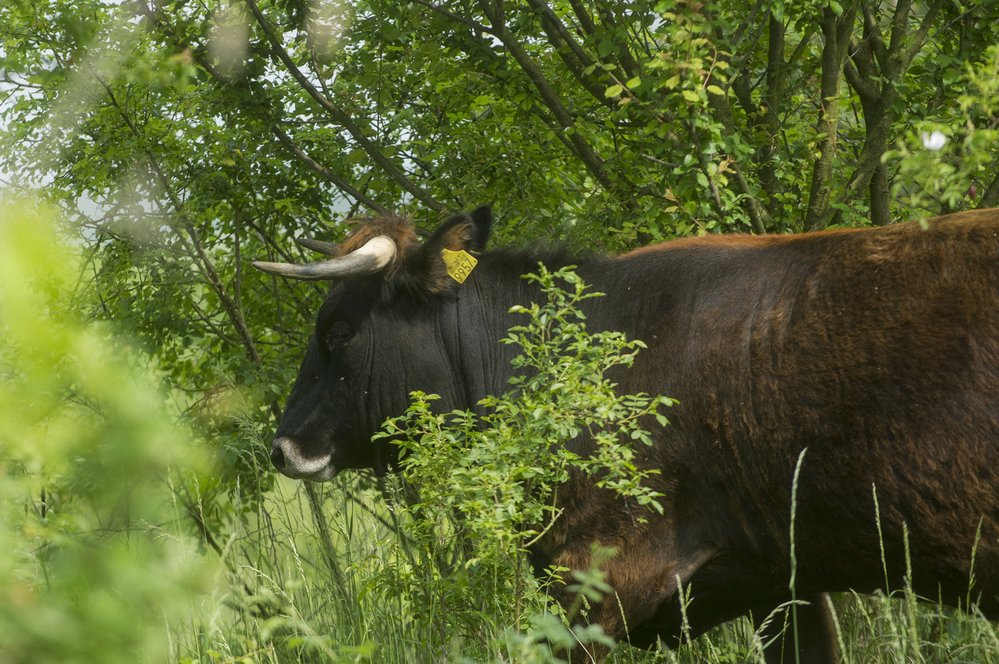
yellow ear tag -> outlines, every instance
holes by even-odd
[[[445,248],[440,252],[445,265],[448,275],[459,283],[464,283],[479,261],[464,250],[454,251]]]

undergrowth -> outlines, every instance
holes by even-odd
[[[440,627],[454,620],[445,605],[413,605],[376,582],[384,568],[398,563],[392,516],[377,485],[366,477],[340,477],[328,486],[314,487],[320,499],[320,514],[329,524],[332,548],[327,548],[317,528],[305,485],[280,479],[259,509],[234,524],[224,556],[226,572],[213,595],[205,598],[189,624],[175,627],[171,660],[190,662],[433,662],[536,661],[537,649],[524,647],[524,633],[517,634],[498,616],[476,615],[481,643],[464,638],[448,639]],[[920,600],[901,591],[891,596],[840,594],[832,597],[844,664],[965,662],[971,664],[999,664],[999,628],[978,615]],[[761,645],[748,618],[742,618],[716,628],[677,650],[646,651],[620,644],[608,660],[612,664],[664,662],[677,664],[763,662]],[[337,572],[331,571],[330,561],[337,563]]]

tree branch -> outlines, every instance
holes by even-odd
[[[334,121],[345,129],[371,159],[383,169],[388,176],[425,205],[438,212],[445,211],[445,206],[420,187],[416,185],[393,163],[382,153],[381,149],[366,137],[363,130],[349,114],[335,104],[315,87],[295,64],[275,33],[273,28],[261,11],[254,0],[244,0],[270,45],[273,56],[277,57],[303,90],[319,104],[330,116]]]
[[[742,46],[741,42],[744,34],[750,26],[756,26],[758,30],[762,30],[762,25],[763,21],[759,21],[757,17],[763,9],[763,0],[756,0],[752,8],[736,29],[731,33],[731,37],[727,40],[730,45],[731,52],[738,52]],[[748,43],[752,44],[756,42],[757,35],[750,39]],[[768,13],[772,14],[768,9]]]
[[[999,174],[997,174],[985,191],[977,207],[982,209],[992,207],[999,205]]]
[[[425,0],[415,0],[416,3],[429,9],[451,20],[462,24],[475,31],[482,32],[489,34],[494,33],[490,27],[461,15],[455,13]]]
[[[919,28],[911,41],[907,38],[908,20],[912,0],[899,0],[893,18],[890,45],[883,58],[878,58],[882,66],[882,76],[875,80],[873,66],[864,58],[865,50],[858,49],[853,60],[858,66],[859,80],[864,81],[864,94],[855,86],[861,98],[867,134],[855,170],[846,187],[845,201],[857,200],[866,190],[870,199],[872,222],[877,225],[887,224],[890,220],[887,172],[881,160],[887,146],[894,117],[893,105],[898,95],[896,83],[905,73],[912,59],[924,44],[931,25],[942,7],[944,0],[936,0],[928,9]],[[877,55],[879,43],[884,44],[874,25],[868,37]],[[880,81],[880,91],[875,97],[869,93],[871,89],[877,90],[876,81]],[[865,13],[865,31],[869,20]]]
[[[828,222],[830,214],[831,185],[830,181],[837,147],[839,80],[840,73],[846,54],[846,36],[853,24],[855,8],[844,10],[842,17],[838,17],[832,9],[828,7],[823,10],[820,23],[825,42],[821,56],[821,72],[819,114],[815,130],[822,137],[819,142],[820,155],[814,163],[804,224],[805,231],[823,228]]]
[[[908,19],[911,8],[912,0],[897,0],[893,16],[887,58],[883,65],[883,70],[886,76],[893,77],[905,67],[903,57],[906,51],[904,44],[908,36]]]
[[[239,304],[230,297],[213,263],[205,251],[197,230],[191,222],[181,201],[154,154],[143,139],[141,132],[119,103],[113,91],[107,83],[97,76],[97,81],[105,90],[112,105],[116,110],[134,138],[139,142],[141,150],[146,157],[159,184],[181,222],[181,227],[187,235],[187,240],[172,221],[168,221],[179,239],[194,259],[199,269],[218,299],[251,360],[258,368],[262,368],[263,363],[242,313]],[[276,404],[272,404],[271,408],[276,417],[281,416]]]
[[[888,56],[887,52],[887,48],[881,36],[877,18],[872,7],[871,8],[867,0],[861,0],[861,4],[864,21],[864,40],[870,47],[883,71],[887,65]]]
[[[539,14],[542,27],[555,50],[562,60],[566,67],[583,88],[602,104],[611,109],[615,108],[615,102],[604,95],[604,86],[584,72],[585,68],[592,66],[596,63],[585,51],[555,14],[545,0],[528,0],[528,4]]]
[[[573,148],[573,152],[583,163],[594,178],[603,186],[610,190],[615,189],[603,166],[603,162],[588,143],[575,131],[574,120],[538,66],[502,21],[502,16],[490,8],[488,0],[479,0],[480,5],[492,24],[493,33],[501,42],[538,90],[543,101],[554,116],[560,128],[565,131],[566,137]]]
[[[760,180],[764,190],[771,199],[779,192],[780,184],[773,161],[777,148],[780,125],[780,109],[783,101],[788,69],[784,56],[786,30],[782,21],[771,12],[768,23],[768,35],[767,64],[765,74],[766,85],[760,100],[764,108],[764,121],[767,139],[766,144],[759,147],[756,160],[760,170]]]
[[[937,16],[942,9],[944,4],[944,0],[936,0],[928,9],[908,48],[905,49],[904,60],[906,68],[924,44],[929,31]]]
[[[580,0],[568,0],[570,4],[583,32],[588,35],[594,34],[596,27],[592,18]]]
[[[873,64],[871,52],[867,46],[850,41],[851,58],[845,61],[844,66],[845,76],[849,84],[857,93],[863,103],[872,104],[876,103],[880,93],[873,83]]]
[[[269,128],[282,145],[311,170],[334,185],[343,193],[381,214],[386,214],[388,210],[363,193],[344,179],[340,177],[312,158],[301,148],[278,126],[277,122],[268,117],[263,119]],[[206,51],[202,48],[192,48],[190,44],[180,42],[179,47],[190,49],[197,64],[208,73],[217,84],[223,88],[234,86],[233,80],[226,76],[211,64],[206,56]],[[149,7],[143,6],[146,17],[161,29],[164,25],[162,16],[156,14]],[[263,240],[269,241],[266,235],[261,233]]]
[[[750,218],[754,231],[759,234],[766,233],[772,220],[765,207],[761,205],[748,181],[746,180],[739,167],[733,160],[731,165],[733,176],[737,189],[743,196],[742,201]],[[724,133],[728,136],[734,136],[737,132],[727,98],[723,95],[717,95],[709,93],[708,98],[709,104],[715,116],[724,128]]]
[[[372,199],[305,153],[303,149],[294,142],[289,135],[282,130],[276,123],[270,123],[269,126],[272,132],[281,144],[311,170],[333,184],[339,189],[372,210],[382,214],[388,214],[389,210]]]
[[[602,28],[606,26],[608,34],[607,38],[616,48],[618,64],[628,77],[622,80],[636,76],[640,72],[641,68],[633,57],[627,44],[622,42],[616,35],[617,21],[613,11],[615,4],[595,0],[595,4]]]

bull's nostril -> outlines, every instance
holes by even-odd
[[[272,443],[272,450],[270,456],[271,461],[275,468],[280,471],[285,469],[286,461],[284,453],[280,445],[280,438]]]
[[[303,451],[299,441],[289,436],[278,436],[273,440],[270,458],[273,465],[277,470],[288,477],[297,478],[312,478],[321,475],[327,479],[332,476],[331,473],[335,470],[332,466],[332,457],[330,453],[308,456]]]

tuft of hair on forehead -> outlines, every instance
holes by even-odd
[[[403,217],[389,215],[380,217],[355,219],[348,222],[357,225],[338,246],[337,254],[342,256],[358,249],[375,237],[384,236],[393,240],[396,245],[398,257],[403,258],[409,255],[418,245],[418,236],[411,222]]]

